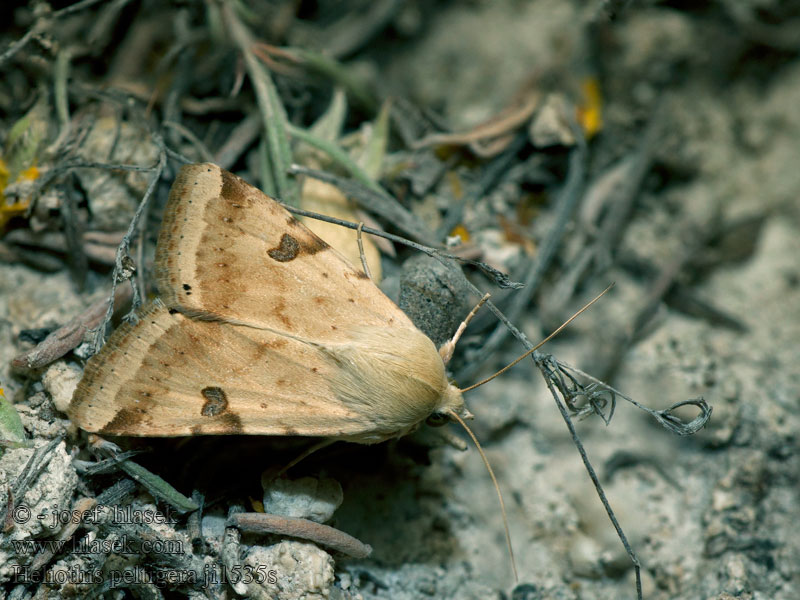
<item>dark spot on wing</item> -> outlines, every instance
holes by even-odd
[[[201,392],[206,399],[206,401],[201,410],[201,415],[208,417],[214,417],[219,415],[226,411],[228,404],[224,390],[218,387],[206,387]]]
[[[221,196],[230,202],[233,201],[240,202],[246,197],[247,185],[241,178],[225,170],[221,170],[222,182]]]
[[[267,251],[268,255],[275,260],[281,262],[288,262],[294,259],[299,255],[303,253],[313,255],[328,248],[328,244],[316,236],[309,232],[305,232],[304,239],[299,240],[291,235],[285,233],[282,235],[278,246]]]
[[[124,408],[120,409],[111,421],[104,426],[99,432],[105,434],[130,434],[135,431],[145,418],[147,413],[146,405],[141,407]]]
[[[238,415],[229,412],[220,416],[213,421],[195,425],[190,428],[192,435],[215,434],[229,434],[234,435],[243,433],[241,421]]]
[[[300,251],[300,244],[295,238],[287,234],[283,234],[278,247],[268,250],[268,255],[275,260],[279,262],[288,262],[296,258]]]
[[[327,249],[330,246],[320,238],[312,233],[309,232],[308,238],[302,245],[302,250],[308,254],[312,255]]]
[[[240,417],[234,413],[228,412],[220,417],[222,428],[221,433],[229,434],[233,435],[242,433],[243,429]]]

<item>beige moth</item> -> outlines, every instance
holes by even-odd
[[[104,434],[132,436],[178,436],[208,434],[302,435],[371,444],[407,434],[423,422],[470,418],[459,389],[447,381],[443,356],[425,334],[365,275],[267,195],[214,164],[192,164],[181,169],[171,189],[156,247],[155,272],[160,297],[141,309],[136,323],[122,324],[89,362],[69,408],[70,419],[84,430]]]

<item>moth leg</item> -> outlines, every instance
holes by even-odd
[[[362,235],[362,231],[364,224],[363,222],[359,222],[357,230],[357,241],[359,249],[362,265],[364,272],[371,281],[372,279],[371,272],[370,272],[366,258],[363,246]]]
[[[337,440],[333,438],[328,438],[314,444],[305,450],[298,456],[292,460],[285,466],[274,472],[268,469],[262,475],[262,484],[265,484],[274,480],[282,476],[290,469],[315,452],[332,444]]]
[[[450,431],[444,428],[440,428],[433,431],[433,435],[437,437],[439,441],[463,452],[468,449],[468,445],[459,437]]]
[[[439,354],[446,365],[452,357],[454,350],[456,344],[462,335],[471,320],[484,303],[489,299],[490,295],[487,292],[459,326],[453,337],[442,345],[439,350]]]
[[[105,451],[114,456],[122,453],[121,448],[116,444],[98,435],[89,432],[88,441],[91,447],[95,450]]]

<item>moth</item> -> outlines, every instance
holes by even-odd
[[[192,164],[181,169],[171,189],[156,247],[155,275],[160,296],[138,313],[138,322],[122,324],[89,362],[69,408],[70,419],[84,430],[104,434],[132,436],[177,436],[210,434],[300,435],[370,444],[405,435],[427,420],[433,424],[471,417],[458,388],[447,381],[445,365],[453,346],[437,350],[432,341],[365,275],[267,195],[214,164]]]

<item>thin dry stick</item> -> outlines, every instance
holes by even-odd
[[[640,562],[623,531],[613,511],[595,471],[589,460],[588,456],[582,443],[569,416],[566,408],[560,400],[551,380],[546,375],[545,377],[548,388],[553,396],[560,413],[565,422],[586,469],[608,516],[634,567],[637,595],[638,600],[643,600]],[[544,372],[544,366],[536,364],[540,369]]]
[[[416,150],[435,145],[462,145],[510,133],[529,119],[539,105],[542,95],[536,91],[528,94],[521,103],[507,108],[484,124],[476,126],[470,131],[462,133],[437,133],[428,135],[412,144],[412,149]]]
[[[612,283],[592,300],[586,304],[555,330],[538,344],[506,366],[491,376],[473,385],[461,390],[463,392],[469,391],[487,383],[508,370],[536,351],[559,333],[575,319],[596,302],[615,285]]]
[[[373,548],[352,536],[332,527],[304,519],[261,513],[238,513],[231,516],[229,520],[229,526],[233,526],[243,531],[258,533],[268,533],[291,536],[312,541],[318,544],[329,547],[355,558],[367,558],[371,553]]]
[[[372,280],[371,274],[366,258],[364,250],[362,236],[362,232],[364,224],[363,222],[359,222],[357,232],[357,241],[360,254],[360,257],[365,275],[371,280]]]
[[[46,32],[56,20],[92,6],[104,0],[83,0],[74,4],[48,14],[39,17],[34,24],[26,33],[23,37],[10,45],[0,56],[0,67],[4,63],[12,58],[30,42],[36,35],[40,35]]]
[[[584,186],[586,155],[585,144],[579,143],[570,156],[567,180],[559,195],[556,210],[556,219],[535,260],[531,264],[523,279],[524,292],[512,296],[508,311],[510,320],[515,321],[525,309],[536,292],[553,260],[560,245],[568,224],[581,199]],[[486,359],[496,351],[505,340],[508,332],[502,325],[498,325],[485,342],[478,359],[458,373],[459,377],[469,378],[474,375]]]
[[[28,490],[36,480],[42,471],[48,464],[53,457],[53,451],[63,440],[63,436],[58,436],[45,445],[37,447],[31,455],[22,471],[16,480],[8,489],[9,499],[0,516],[0,520],[7,526],[13,527],[14,522],[13,515],[14,502],[18,499],[22,499]]]
[[[594,469],[590,462],[567,411],[559,402],[545,369],[546,358],[534,350],[531,357],[544,376],[549,388],[554,395],[559,410],[571,434],[573,441],[596,488],[600,490],[601,500],[605,497]],[[606,498],[602,503],[611,521],[615,524],[615,528],[622,543],[635,568],[637,595],[638,600],[642,600],[640,567],[638,559],[624,534],[620,535],[621,530],[611,507]],[[528,349],[533,349],[533,345],[527,338],[492,302],[488,301],[487,306],[508,330]],[[480,293],[478,289],[465,278],[468,286],[475,293]]]
[[[370,184],[364,182],[368,175],[362,171],[360,176],[353,175],[352,179],[294,164],[290,167],[288,172],[295,175],[304,175],[333,185],[340,189],[344,194],[353,200],[362,208],[392,223],[405,234],[427,244],[433,244],[437,242],[433,231],[415,214],[404,207],[392,196],[371,180],[367,179]],[[330,149],[331,144],[307,134],[300,138],[305,142],[323,150]],[[343,151],[330,155],[336,160],[341,162]]]
[[[32,349],[15,357],[12,361],[12,366],[16,369],[25,371],[41,368],[53,362],[82,343],[87,332],[98,327],[106,313],[109,299],[105,298],[94,303],[83,312],[48,335],[45,339]],[[127,302],[131,295],[131,288],[125,287],[116,291],[114,303],[120,304]]]
[[[363,226],[362,232],[374,235],[411,247],[443,262],[448,259],[471,265],[479,269],[488,277],[493,280],[498,287],[517,289],[524,287],[522,283],[511,281],[508,275],[485,263],[451,254],[438,249],[415,242],[402,237],[369,227]],[[279,202],[281,206],[291,213],[338,225],[344,227],[356,230],[360,227],[358,223],[327,216]],[[482,297],[483,293],[474,288],[477,294]]]
[[[105,338],[106,328],[113,315],[116,288],[125,270],[124,259],[129,258],[128,252],[133,236],[136,232],[139,220],[144,212],[166,165],[167,155],[167,150],[160,135],[153,131],[153,139],[160,148],[159,159],[144,195],[137,208],[121,243],[117,249],[112,279],[112,287],[108,303],[108,307],[103,321],[97,331],[94,342],[96,353],[102,347]],[[137,308],[141,302],[139,295],[139,290],[136,285],[132,285],[133,297],[133,311]]]

